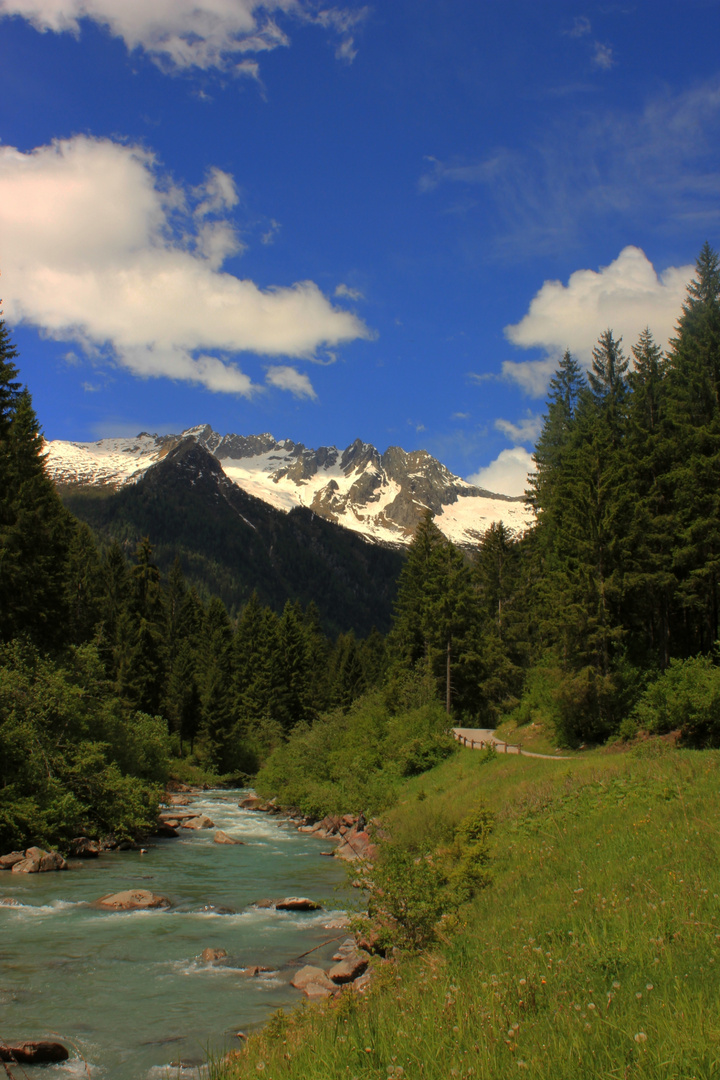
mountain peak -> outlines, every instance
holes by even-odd
[[[176,462],[197,461],[190,451],[194,443],[208,453],[225,477],[245,492],[284,512],[306,506],[318,515],[354,531],[373,541],[401,545],[409,543],[426,508],[431,510],[440,529],[456,543],[474,546],[492,523],[502,519],[509,528],[523,531],[531,521],[523,499],[499,495],[476,488],[452,473],[425,450],[408,451],[393,445],[381,455],[375,447],[357,438],[341,452],[335,445],[312,449],[288,439],[278,441],[270,432],[256,435],[219,434],[208,424],[199,424],[176,435],[157,436],[143,432],[134,439],[108,439],[93,443],[48,442],[47,467],[58,485],[119,488],[137,481],[150,467],[166,458]]]

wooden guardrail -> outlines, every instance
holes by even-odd
[[[495,748],[497,752],[512,753],[523,754],[522,744],[509,744],[500,740],[476,740],[453,731],[453,737],[465,746],[471,749],[477,749]],[[503,747],[502,751],[498,748]]]

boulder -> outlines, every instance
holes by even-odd
[[[238,802],[238,807],[242,809],[254,810],[259,808],[262,801],[258,796],[249,796]]]
[[[11,870],[14,865],[25,859],[25,852],[13,852],[0,857],[0,870]]]
[[[94,906],[102,909],[119,911],[140,910],[163,908],[167,908],[171,906],[169,899],[163,896],[155,894],[148,890],[136,889],[107,895],[96,901]]]
[[[179,834],[176,826],[173,826],[170,822],[166,821],[158,824],[153,831],[152,835],[155,837],[161,837],[170,838],[177,837]]]
[[[328,972],[328,977],[336,984],[344,984],[352,982],[364,973],[368,966],[368,959],[359,956],[342,960],[333,966]]]
[[[229,845],[243,845],[246,843],[241,840],[234,838],[230,836],[222,830],[218,830],[213,837],[214,843]]]
[[[317,902],[307,898],[295,897],[289,897],[274,902],[274,906],[276,910],[285,911],[312,911],[321,909],[321,905]]]
[[[335,991],[335,985],[328,977],[325,971],[321,968],[310,965],[306,965],[299,969],[291,981],[291,985],[298,989],[305,990],[311,985],[318,987],[330,992]]]
[[[169,794],[164,801],[171,806],[186,806],[191,805],[191,799],[185,795],[173,794]]]
[[[262,899],[256,902],[255,902],[253,906],[258,909],[272,909],[276,906],[273,900],[267,899]]]
[[[182,828],[196,830],[214,828],[214,823],[207,815],[200,815],[182,823]]]
[[[226,950],[221,948],[214,948],[208,947],[203,950],[201,957],[204,962],[211,962],[225,958],[229,955]]]
[[[73,857],[80,858],[97,858],[101,854],[102,848],[100,842],[84,837],[77,837],[70,842],[70,853]]]
[[[48,852],[36,847],[31,847],[25,851],[25,858],[20,861],[15,862],[11,869],[13,873],[33,873],[62,870],[68,870],[68,865],[62,856],[55,852]]]
[[[345,814],[342,819],[345,825],[351,827],[355,825],[356,821],[355,816],[350,814]]]
[[[328,989],[315,983],[309,983],[303,990],[303,992],[308,999],[313,1000],[324,999],[330,997],[332,992]]]
[[[0,1061],[24,1064],[41,1064],[65,1061],[69,1059],[69,1051],[62,1044],[49,1041],[24,1041],[15,1043],[0,1042]]]

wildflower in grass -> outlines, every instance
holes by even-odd
[[[258,1072],[260,1072],[264,1071],[265,1067],[265,1062],[261,1060],[258,1060],[255,1067]]]
[[[636,1033],[634,1037],[634,1042],[641,1044],[647,1041],[647,1036],[645,1032],[641,1031]]]
[[[620,983],[619,981],[614,981],[612,985],[614,989],[619,989],[621,984]]]
[[[636,992],[636,999],[638,999],[638,1000],[642,998],[642,993],[640,992]]]
[[[654,987],[652,983],[648,983],[646,984],[646,988],[648,991],[652,991],[654,988]]]

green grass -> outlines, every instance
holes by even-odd
[[[720,1074],[720,752],[671,751],[655,740],[625,754],[596,753],[568,762],[500,756],[489,762],[467,750],[426,774],[406,782],[403,800],[385,818],[395,837],[410,839],[422,834],[438,844],[481,794],[498,816],[493,841],[493,882],[462,915],[462,925],[444,945],[431,954],[378,964],[373,992],[365,999],[349,992],[330,1005],[303,1007],[251,1038],[235,1064],[216,1074],[226,1080],[261,1076],[267,1080],[327,1080],[401,1077],[446,1080],[456,1077],[483,1080],[524,1076],[547,1080],[707,1080]]]
[[[538,721],[529,722],[524,724],[517,724],[514,720],[510,719],[501,723],[495,730],[496,737],[513,745],[521,744],[524,750],[528,752],[547,754],[556,754],[566,756],[573,756],[575,751],[565,748],[558,749],[553,730],[548,731],[546,725]]]

